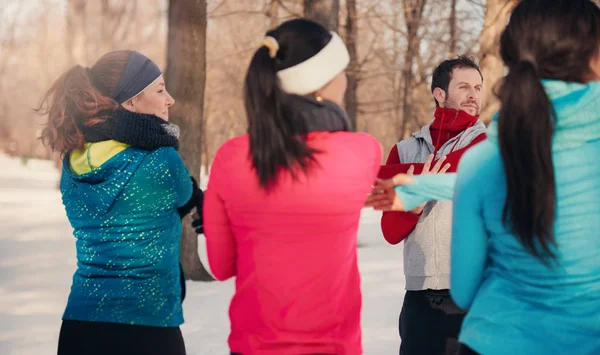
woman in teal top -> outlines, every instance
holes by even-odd
[[[135,51],[119,51],[106,54],[89,69],[76,65],[57,80],[44,99],[39,111],[48,114],[48,123],[42,134],[43,141],[56,151],[64,153],[63,168],[60,186],[64,206],[76,239],[77,265],[60,332],[58,355],[125,354],[185,354],[185,348],[179,327],[183,322],[181,301],[182,295],[179,254],[182,217],[198,204],[201,193],[194,184],[178,152],[178,127],[168,123],[168,111],[174,100],[166,91],[161,71],[150,59]]]
[[[398,175],[395,182],[381,182],[374,192],[388,189],[386,194],[372,197],[373,203],[380,209],[408,210],[429,199],[451,199],[454,190],[453,235],[451,257],[451,295],[458,305],[469,310],[460,334],[464,354],[600,354],[600,165],[596,157],[600,154],[600,9],[589,0],[522,0],[515,9],[501,39],[501,55],[509,70],[500,92],[501,108],[488,133],[489,138],[466,153],[462,160],[457,174],[415,177],[417,183],[396,187],[400,199],[392,206],[391,184],[404,184],[412,177]]]

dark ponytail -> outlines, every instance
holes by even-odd
[[[294,177],[297,168],[305,171],[315,159],[313,155],[315,151],[308,146],[299,134],[303,130],[299,122],[292,119],[290,107],[295,96],[284,93],[278,86],[277,71],[291,67],[302,62],[318,53],[331,39],[329,32],[319,24],[305,19],[296,19],[285,23],[266,34],[278,41],[279,49],[275,57],[271,57],[268,48],[264,46],[258,49],[251,60],[245,80],[244,97],[247,117],[251,159],[261,186],[266,190],[275,185],[279,169],[285,169],[291,172]]]
[[[551,101],[542,84],[541,79],[550,79],[574,82],[586,82],[590,72],[590,61],[598,52],[600,40],[600,12],[597,5],[588,0],[523,0],[515,7],[509,22],[500,39],[500,54],[509,71],[503,82],[498,96],[501,104],[498,120],[498,138],[507,181],[507,194],[503,212],[504,222],[530,252],[544,262],[555,257],[552,247],[555,243],[553,232],[557,198],[555,173],[552,158],[552,142],[556,117]]]
[[[554,243],[553,232],[553,223],[555,216],[556,190],[551,148],[555,117],[550,100],[545,91],[537,74],[535,64],[530,61],[521,61],[512,67],[505,79],[499,96],[502,106],[498,120],[498,128],[500,149],[505,168],[507,185],[507,197],[503,212],[504,221],[512,227],[512,231],[517,235],[526,248],[539,258],[543,255],[553,255],[549,246]],[[536,245],[536,238],[542,248],[543,254],[539,253]]]
[[[118,103],[109,97],[112,89],[116,86],[119,79],[131,54],[131,51],[117,51],[108,53],[98,60],[91,69],[78,65],[74,66],[58,78],[42,98],[40,103],[35,111],[42,115],[48,115],[48,121],[41,134],[41,141],[53,150],[64,154],[72,150],[79,149],[84,146],[85,140],[80,127],[93,125],[102,122],[110,112],[118,107]]]

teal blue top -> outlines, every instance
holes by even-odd
[[[557,214],[554,226],[557,260],[550,266],[546,266],[525,249],[515,236],[507,230],[502,221],[502,213],[506,195],[506,183],[503,165],[497,142],[497,130],[494,122],[490,128],[489,139],[472,148],[462,159],[457,174],[417,177],[417,184],[396,189],[409,209],[432,198],[451,199],[454,190],[453,231],[451,258],[451,296],[460,307],[469,309],[461,330],[460,341],[483,355],[518,354],[538,355],[555,354],[600,354],[600,182],[600,164],[597,159],[600,154],[600,83],[594,82],[587,85],[544,80],[544,85],[553,103],[557,117],[552,149],[557,188]]]
[[[447,174],[433,175],[419,175],[415,176],[416,183],[412,184],[395,187],[395,191],[402,201],[403,203],[404,210],[409,211],[415,208],[425,202],[439,200],[452,200],[454,193],[457,174],[455,173],[445,173]]]
[[[179,275],[179,257],[181,222],[176,208],[185,204],[192,195],[192,186],[189,174],[178,153],[172,147],[150,151],[128,148],[117,154],[92,171],[80,175],[73,173],[69,167],[69,159],[65,157],[60,186],[63,202],[76,239],[77,269],[73,277],[72,286],[63,319],[167,327],[179,326],[183,321]]]

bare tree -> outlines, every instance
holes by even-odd
[[[4,37],[0,37],[0,79],[4,78],[5,73],[8,68],[9,59],[16,45],[15,33],[17,29],[17,22],[18,16],[13,16],[4,24],[7,26]],[[2,92],[4,80],[0,84],[0,97],[2,97],[3,91]],[[16,11],[17,15],[20,13],[21,3],[18,3]],[[5,13],[0,12],[1,16]]]
[[[67,52],[69,54],[68,65],[70,66],[76,63],[88,63],[86,46],[87,42],[86,33],[86,0],[68,0],[67,6],[65,43]]]
[[[147,16],[150,10],[157,7],[146,4],[142,10],[138,6],[138,0],[123,2],[104,0],[93,2],[82,0],[67,0],[65,47],[70,54],[69,65],[79,64],[90,65],[103,54],[114,50],[134,47],[139,49],[144,40],[146,33],[150,33],[148,24],[157,23],[156,19]],[[144,32],[144,36],[140,36],[140,32]],[[130,43],[133,38],[135,44]],[[135,28],[137,32],[132,31]]]
[[[404,82],[402,96],[403,116],[400,139],[404,139],[407,131],[407,125],[412,116],[411,93],[413,77],[413,61],[419,50],[418,31],[420,27],[423,13],[426,4],[426,0],[403,0],[402,3],[404,11],[406,29],[407,43],[407,47],[404,58],[403,70],[402,70]]]
[[[9,104],[8,100],[1,100],[1,98],[10,96],[5,94],[5,74],[9,68],[8,64],[16,44],[15,38],[15,34],[17,26],[17,16],[12,16],[12,18],[3,24],[7,27],[5,31],[5,36],[0,39],[0,119],[4,118],[8,109]],[[10,143],[13,129],[14,129],[8,120],[0,120],[0,149],[4,151],[10,151]],[[21,3],[18,3],[16,13],[20,13],[21,7]],[[1,18],[4,19],[4,7],[0,11]]]
[[[487,6],[485,14],[484,24],[481,35],[480,44],[480,65],[484,81],[484,86],[483,95],[484,100],[480,116],[483,122],[490,122],[493,113],[498,110],[499,106],[497,99],[494,94],[494,89],[499,80],[504,76],[504,65],[499,53],[499,38],[508,21],[511,12],[519,0],[487,0]]]
[[[351,57],[348,73],[348,90],[345,98],[347,111],[356,128],[374,134],[387,149],[399,139],[431,119],[433,104],[428,84],[434,67],[450,54],[478,54],[480,47],[480,35],[486,13],[486,1],[490,7],[502,0],[237,0],[206,0],[208,21],[205,96],[201,122],[202,138],[199,139],[202,167],[209,168],[212,157],[220,145],[230,137],[244,133],[247,129],[242,96],[243,80],[247,64],[265,32],[283,21],[306,14],[342,34],[347,44]],[[169,0],[98,1],[66,0],[44,2],[44,6],[23,6],[18,16],[13,16],[15,6],[0,6],[0,14],[4,14],[0,26],[0,92],[1,128],[5,142],[9,139],[12,154],[31,154],[35,132],[40,127],[30,123],[26,108],[33,106],[47,87],[46,80],[55,78],[69,66],[74,64],[91,65],[98,56],[109,50],[135,48],[150,57],[161,67],[166,67]],[[173,57],[182,45],[169,40],[171,65],[167,85],[179,85],[171,72],[185,72],[184,57],[192,57],[191,50]],[[171,38],[180,30],[182,38],[190,33],[185,21],[171,17]],[[194,110],[182,109],[191,102],[178,93],[173,115],[180,109],[195,115]],[[491,76],[486,72],[486,86],[491,89]],[[10,27],[17,28],[12,41]],[[186,154],[188,143],[184,142],[182,154]],[[184,136],[190,134],[182,124]],[[487,70],[487,58],[482,65]],[[35,147],[34,154],[41,153]]]
[[[180,153],[192,176],[199,180],[201,167],[204,96],[206,77],[206,43],[207,15],[206,0],[170,0],[168,11],[168,39],[166,81],[168,89],[177,102],[171,110],[171,120],[181,128],[180,146]],[[198,236],[188,223],[187,216],[184,225],[181,243],[181,261],[186,277],[193,280],[204,281],[214,280],[201,263],[198,254]]]
[[[350,57],[350,62],[347,71],[348,83],[347,90],[345,94],[345,109],[351,122],[353,128],[357,130],[357,118],[358,108],[357,95],[359,68],[357,48],[358,30],[356,24],[356,0],[346,0],[346,7],[347,11],[345,29],[345,39]]]
[[[280,0],[270,0],[270,7],[268,12],[268,16],[270,21],[270,26],[271,28],[275,28],[279,23],[278,15],[279,9],[279,4]]]
[[[456,56],[457,35],[456,26],[457,26],[456,11],[457,0],[451,0],[451,5],[449,21],[449,33],[450,31],[449,52],[451,58],[457,57]]]
[[[100,19],[100,46],[97,55],[101,55],[115,49],[120,47],[120,42],[124,40],[128,33],[130,28],[135,25],[134,19],[137,12],[137,0],[132,0],[125,2],[117,2],[106,0],[101,0]]]
[[[337,31],[339,24],[339,15],[340,5],[339,0],[304,0],[304,16],[319,23],[331,31]]]

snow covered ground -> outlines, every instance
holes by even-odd
[[[71,279],[76,263],[73,237],[60,200],[60,194],[55,188],[59,175],[50,162],[31,160],[25,165],[18,159],[10,158],[0,155],[0,355],[38,355],[55,354],[61,317],[68,295]],[[359,238],[361,246],[358,250],[363,292],[363,306],[362,317],[364,354],[369,355],[397,354],[400,339],[397,330],[398,316],[404,294],[404,283],[401,246],[391,247],[384,241],[379,228],[379,214],[371,210],[364,210],[361,219]],[[205,355],[228,354],[227,341],[229,326],[227,307],[233,291],[233,281],[221,283],[206,283],[188,282],[188,295],[184,304],[185,325],[181,326],[189,355]],[[205,260],[204,244],[200,244],[200,256]]]

